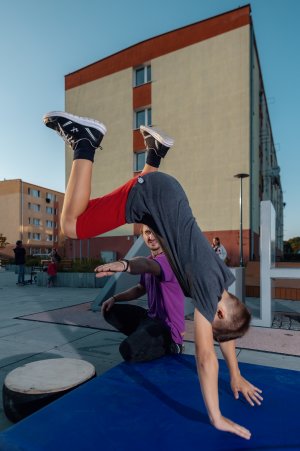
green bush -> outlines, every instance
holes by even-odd
[[[76,259],[72,260],[72,265],[70,269],[66,268],[64,270],[64,265],[63,260],[58,266],[58,271],[61,272],[74,272],[89,273],[94,272],[94,269],[98,266],[104,263],[102,260],[98,259],[92,259],[84,258],[82,259]]]
[[[12,257],[8,257],[4,255],[0,255],[0,260],[1,258],[2,262],[8,265],[9,263],[9,265],[13,265],[15,261],[16,260]]]
[[[26,259],[25,266],[30,266],[28,267],[36,266],[40,266],[41,264],[41,259],[39,257],[29,256]]]

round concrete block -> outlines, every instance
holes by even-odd
[[[8,373],[4,381],[3,388],[3,400],[4,412],[10,421],[16,422],[24,418],[82,384],[93,378],[96,374],[94,366],[90,363],[80,359],[62,358],[50,359],[33,362],[17,368]]]

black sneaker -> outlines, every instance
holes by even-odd
[[[140,126],[140,131],[143,136],[145,144],[147,150],[153,149],[159,157],[164,158],[166,154],[170,147],[172,147],[174,143],[174,139],[166,135],[162,132],[157,129],[143,125]]]
[[[169,350],[170,354],[183,354],[184,352],[184,344],[180,344],[173,342],[170,345]]]
[[[96,120],[84,117],[76,116],[65,112],[53,111],[44,115],[43,120],[46,126],[56,131],[73,150],[76,150],[78,143],[84,144],[84,147],[90,147],[94,150],[101,146],[100,144],[107,130],[105,125]]]

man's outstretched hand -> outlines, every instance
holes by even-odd
[[[243,377],[240,375],[235,376],[237,377],[232,377],[230,384],[234,395],[235,399],[239,399],[239,393],[240,391],[251,406],[257,405],[261,405],[262,400],[263,402],[263,397],[261,396],[262,390],[261,390],[249,382]]]
[[[220,417],[212,422],[212,425],[217,429],[223,431],[232,433],[239,436],[244,439],[249,440],[251,437],[251,432],[247,429],[228,419],[220,415]]]
[[[97,272],[96,277],[100,278],[106,276],[110,276],[118,272],[123,272],[125,267],[124,268],[124,264],[120,261],[115,261],[117,262],[113,262],[102,265],[99,266],[94,269],[94,272]]]

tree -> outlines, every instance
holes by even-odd
[[[292,250],[290,243],[288,241],[284,241],[284,254],[292,254],[293,251]]]
[[[6,237],[2,235],[4,234],[0,233],[0,248],[5,248],[5,246],[9,243],[6,241]]]
[[[292,252],[293,253],[297,253],[300,249],[300,237],[295,237],[290,239],[286,242],[290,245]]]

